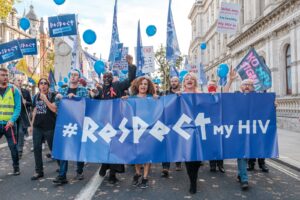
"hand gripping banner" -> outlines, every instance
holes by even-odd
[[[60,105],[56,125],[54,140],[53,156],[57,159],[101,163],[122,163],[126,164],[172,162],[182,161],[215,160],[237,158],[263,158],[278,157],[278,151],[275,106],[275,93],[252,93],[250,94],[188,94],[163,96],[159,99],[147,98],[131,98],[127,100],[118,99],[114,100],[63,99]]]

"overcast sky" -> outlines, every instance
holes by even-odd
[[[85,29],[93,29],[97,34],[97,41],[92,45],[86,45],[83,41],[82,43],[83,47],[88,46],[89,53],[96,53],[98,57],[101,53],[103,59],[107,59],[109,54],[112,26],[114,4],[115,0],[66,0],[65,4],[58,6],[51,0],[22,0],[22,2],[16,5],[19,15],[22,15],[25,7],[27,13],[32,2],[37,16],[47,18],[47,17],[65,13],[74,13],[79,15],[79,28],[81,36]],[[166,30],[168,6],[169,0],[118,0],[118,24],[120,40],[124,45],[129,47],[129,51],[132,55],[136,45],[137,35],[137,23],[140,18],[141,22],[141,27],[143,46],[149,46],[153,45],[156,50],[161,44],[165,45],[166,41]],[[188,18],[189,13],[195,0],[172,0],[172,10],[180,48],[182,54],[187,55],[191,37],[191,23]],[[152,24],[157,27],[157,31],[156,35],[152,37],[148,37],[145,30],[147,26]]]

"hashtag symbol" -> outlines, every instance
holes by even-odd
[[[78,131],[77,123],[74,124],[70,123],[68,124],[70,125],[64,125],[63,136],[65,137],[69,137],[69,138],[73,136],[73,135],[77,135],[77,129]]]

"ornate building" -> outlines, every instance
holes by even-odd
[[[192,26],[192,39],[189,50],[189,57],[191,64],[204,63],[208,80],[216,77],[216,68],[221,63],[227,63],[233,67],[237,66],[242,59],[251,47],[254,47],[263,58],[271,70],[272,76],[272,88],[269,90],[276,93],[278,104],[277,111],[278,123],[278,127],[285,128],[296,131],[300,130],[299,118],[300,114],[300,42],[300,0],[227,0],[227,2],[239,3],[241,7],[241,11],[239,23],[238,32],[233,36],[217,33],[216,30],[217,21],[220,4],[219,0],[199,0],[194,3],[189,15]],[[201,42],[207,42],[207,49],[202,53],[199,47]],[[233,90],[238,90],[239,80],[238,79],[233,85]]]

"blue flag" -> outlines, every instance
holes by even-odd
[[[56,83],[53,71],[51,70],[50,70],[48,78],[50,85],[50,91],[53,92],[55,91],[55,87]]]
[[[205,75],[204,67],[202,63],[200,63],[199,72],[199,76],[198,74],[199,78],[199,84],[202,85],[207,85],[207,79]]]
[[[166,53],[166,58],[170,65],[170,76],[179,76],[179,74],[176,68],[176,61],[180,55],[181,53],[180,51],[176,33],[175,26],[172,13],[171,6],[172,0],[170,0],[169,3],[168,17],[167,24],[167,34]]]
[[[118,49],[118,44],[120,43],[118,30],[117,19],[117,0],[115,0],[114,12],[113,21],[112,33],[111,42],[110,52],[108,61],[111,63],[111,69],[115,61],[116,53]]]
[[[142,76],[144,75],[142,71],[142,70],[144,63],[143,47],[142,42],[140,27],[140,21],[138,21],[137,39],[137,41],[136,56],[137,70],[136,75],[138,76]]]

